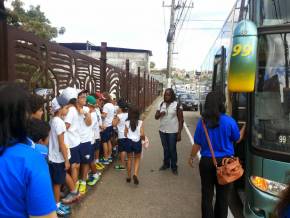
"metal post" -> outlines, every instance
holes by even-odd
[[[0,0],[0,81],[6,81],[9,79],[8,66],[8,41],[7,30],[6,13],[4,5],[4,0]]]
[[[107,87],[106,74],[107,62],[106,64],[107,60],[107,43],[105,42],[101,42],[101,50],[100,67],[101,84],[100,90],[101,88],[101,92],[103,92],[107,91]]]
[[[144,71],[144,77],[143,75],[144,82],[143,80],[144,85],[143,83],[144,93],[144,100],[143,98],[144,106],[144,112],[146,108],[146,93],[147,95],[146,88],[146,71]]]
[[[140,84],[140,67],[138,67],[138,71],[137,84],[137,91],[136,89],[137,93],[136,91],[137,97],[137,105],[139,106],[137,106],[139,110],[141,109],[140,104],[140,87],[141,89]]]
[[[126,78],[125,76],[126,80],[126,97],[129,101],[129,68],[130,64],[129,59],[126,59],[126,64],[125,68],[126,72]]]
[[[151,93],[150,98],[150,104],[152,104],[153,100],[152,101],[153,97],[153,92],[154,94],[153,89],[153,77],[151,77],[150,82],[150,88],[151,92],[150,95]]]
[[[150,77],[151,76],[147,75],[147,87],[148,93],[147,97],[148,95],[147,100],[147,106],[151,105],[150,104]]]
[[[171,87],[172,69],[172,65],[173,59],[172,54],[173,56],[174,43],[175,27],[174,23],[175,17],[175,0],[172,0],[171,7],[170,24],[170,28],[167,37],[168,48],[167,63],[167,72],[166,76],[167,80],[167,88],[169,88]]]

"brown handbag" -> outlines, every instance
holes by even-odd
[[[238,179],[243,175],[244,171],[238,157],[223,158],[222,161],[222,165],[218,166],[211,143],[206,126],[203,120],[202,119],[202,123],[205,133],[206,137],[210,150],[212,157],[213,162],[216,168],[216,172],[218,183],[221,185],[225,185],[230,183]]]

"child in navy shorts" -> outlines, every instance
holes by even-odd
[[[125,126],[125,135],[128,139],[128,144],[127,142],[126,150],[128,155],[127,170],[128,176],[126,180],[129,184],[131,181],[131,169],[132,161],[133,159],[134,169],[134,174],[133,176],[134,184],[138,185],[139,183],[138,177],[140,161],[141,157],[142,148],[141,139],[143,140],[145,139],[145,135],[144,131],[143,122],[142,120],[139,120],[139,110],[136,108],[130,108],[129,110],[128,117],[128,121],[126,121]]]
[[[52,111],[54,115],[50,122],[51,130],[49,137],[49,153],[48,157],[49,163],[49,169],[53,185],[54,195],[57,207],[57,214],[62,216],[70,213],[70,208],[64,205],[60,202],[60,191],[61,185],[65,184],[66,180],[67,173],[66,172],[70,167],[69,157],[70,158],[69,150],[65,144],[64,139],[64,135],[66,131],[66,127],[62,117],[65,116],[68,110],[68,106],[61,106],[56,97],[52,101]]]
[[[120,155],[120,164],[115,166],[115,169],[119,170],[123,170],[127,169],[125,167],[126,149],[127,143],[128,145],[128,140],[125,136],[125,123],[128,118],[128,106],[124,100],[119,100],[118,103],[119,109],[116,116],[113,121],[113,126],[117,127],[118,135],[118,151]]]

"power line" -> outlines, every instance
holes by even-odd
[[[183,19],[177,34],[176,41],[177,41],[181,30],[183,26],[185,20],[186,20],[188,13],[191,8],[189,7],[188,7],[184,17],[184,19]],[[191,0],[189,4],[190,6],[192,4],[192,0]],[[188,18],[190,17],[189,15]]]
[[[186,21],[191,22],[224,22],[224,20],[210,19],[189,19]]]
[[[164,30],[165,36],[166,38],[166,33],[167,35],[166,30],[166,22],[165,13],[165,9],[163,6],[163,16],[164,20],[163,18],[164,22]]]
[[[194,28],[183,28],[183,30],[220,30],[221,28],[222,27],[212,28],[196,28],[192,27]]]

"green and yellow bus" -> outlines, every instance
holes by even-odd
[[[201,66],[201,76],[211,80],[213,90],[220,90],[226,95],[228,112],[241,124],[247,122],[247,135],[242,143],[235,145],[236,155],[240,157],[246,170],[243,178],[234,183],[235,189],[243,201],[245,218],[273,217],[273,210],[279,198],[279,193],[285,189],[290,180],[290,90],[289,86],[290,64],[289,48],[290,44],[290,0],[238,0],[235,4],[224,24],[217,38]]]

